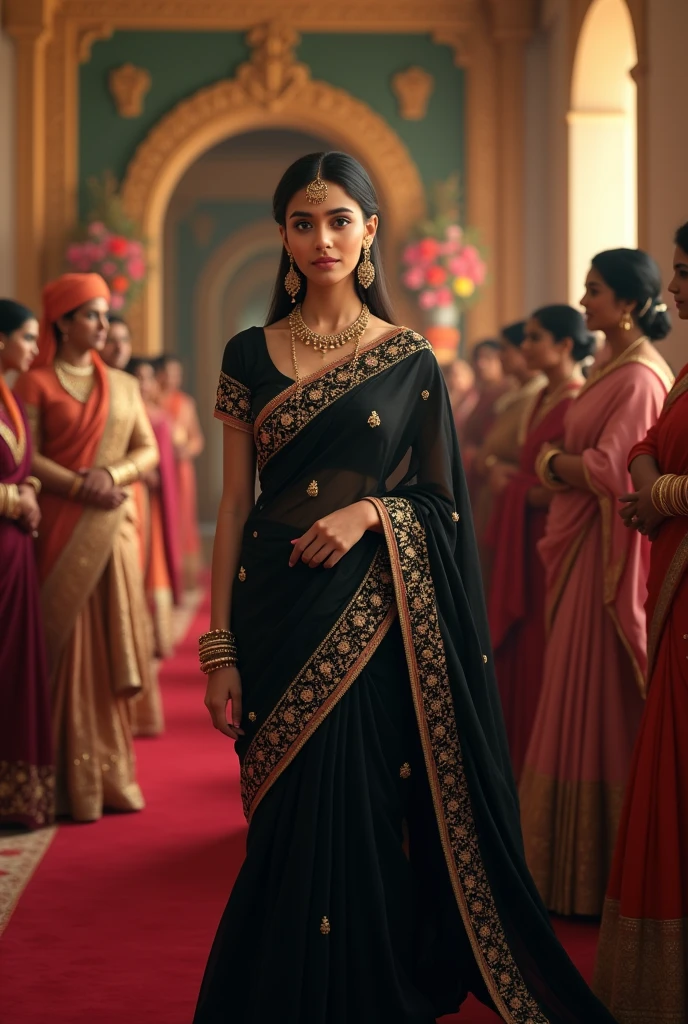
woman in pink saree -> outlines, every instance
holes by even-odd
[[[656,421],[673,380],[669,368],[650,342],[665,337],[670,326],[660,300],[661,280],[655,261],[639,250],[619,249],[598,254],[592,262],[582,303],[589,328],[605,332],[612,359],[590,378],[566,414],[563,447],[544,446],[537,463],[541,483],[555,491],[545,535],[539,546],[546,573],[546,617],[548,633],[541,693],[520,785],[522,822],[528,864],[548,909],[563,914],[598,915],[601,911],[634,741],[642,712],[646,657],[645,601],[649,554],[647,539],[625,528],[617,513],[618,497],[631,489],[626,455]]]

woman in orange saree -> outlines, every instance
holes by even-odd
[[[183,570],[183,584],[188,589],[196,588],[201,561],[201,546],[198,521],[196,476],[194,463],[203,451],[205,442],[198,418],[195,402],[192,397],[181,390],[182,380],[182,363],[172,356],[164,356],[157,376],[162,390],[160,404],[173,423],[173,436],[176,458],[179,502],[178,507],[179,533]]]
[[[590,354],[594,345],[581,314],[569,306],[555,305],[537,310],[526,323],[521,350],[529,368],[546,376],[548,385],[534,396],[524,418],[521,454],[518,469],[497,501],[485,537],[485,546],[491,551],[492,569],[488,606],[491,635],[495,653],[495,666],[515,777],[520,776],[540,693],[545,642],[545,576],[537,545],[544,535],[547,515],[552,493],[541,485],[535,470],[535,461],[544,443],[561,441],[564,434],[564,416],[584,381],[578,364]]]
[[[54,772],[47,670],[40,603],[40,594],[33,549],[33,536],[41,523],[36,496],[41,484],[30,476],[32,449],[25,413],[21,404],[12,394],[3,374],[27,372],[37,353],[38,323],[30,310],[11,300],[1,299],[0,305],[0,621],[2,632],[0,647],[0,825],[10,824],[36,828],[50,824],[54,816]]]
[[[128,701],[147,685],[152,657],[151,633],[139,563],[137,533],[126,486],[157,464],[157,448],[135,381],[123,372],[106,368],[98,355],[107,337],[109,290],[99,275],[67,274],[45,286],[37,367],[19,379],[16,390],[26,405],[35,445],[33,472],[42,481],[41,507],[43,518],[37,547],[53,704],[52,718],[57,757],[57,810],[83,822],[99,819],[104,809],[139,810],[144,800],[136,780]]]
[[[648,630],[648,695],[634,754],[604,907],[594,983],[595,989],[621,1024],[685,1024],[688,1020],[688,364],[682,370],[655,427],[630,451],[629,462],[635,492],[622,497],[625,524],[651,536],[652,544],[647,606]],[[688,223],[677,232],[673,280],[668,289],[674,294],[680,319],[688,320]],[[672,491],[662,501],[663,484],[657,481],[668,474],[676,475]]]
[[[546,445],[537,464],[542,483],[555,490],[540,551],[545,565],[548,636],[541,693],[520,784],[522,819],[527,860],[547,907],[561,914],[597,915],[601,912],[624,790],[641,712],[646,658],[645,597],[649,547],[644,537],[626,530],[616,514],[618,496],[630,490],[626,454],[656,421],[674,378],[648,338],[663,338],[670,328],[665,313],[659,311],[661,282],[657,264],[642,251],[622,249],[599,254],[593,260],[582,301],[590,329],[604,331],[613,356],[603,369],[590,377],[566,413],[563,449]]]

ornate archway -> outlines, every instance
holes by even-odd
[[[172,193],[187,168],[206,151],[224,139],[244,132],[278,127],[309,131],[352,153],[365,164],[379,188],[385,219],[381,236],[392,286],[397,279],[398,247],[426,209],[421,177],[408,151],[392,128],[368,106],[345,91],[312,79],[307,65],[295,61],[293,51],[299,39],[295,31],[275,23],[252,30],[247,37],[252,49],[251,60],[240,66],[235,77],[204,89],[179,104],[155,126],[137,150],[129,166],[123,186],[123,198],[128,213],[140,223],[149,242],[152,268],[142,302],[132,313],[132,327],[148,352],[160,352],[163,333],[162,275],[164,218]]]

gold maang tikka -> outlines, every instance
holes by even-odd
[[[328,187],[321,177],[321,168],[319,164],[316,177],[305,189],[306,196],[309,202],[314,205],[319,205],[326,201],[328,196]]]

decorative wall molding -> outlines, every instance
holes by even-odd
[[[91,57],[92,46],[96,41],[109,39],[112,35],[114,30],[113,25],[107,22],[99,22],[79,27],[76,34],[76,46],[78,59],[80,63],[87,63]]]
[[[271,24],[248,34],[254,48],[250,61],[240,67],[237,76],[203,89],[179,104],[157,123],[138,148],[128,168],[122,192],[128,214],[140,224],[149,242],[152,267],[142,305],[129,313],[134,333],[145,340],[149,351],[159,351],[162,345],[162,238],[165,214],[171,195],[185,171],[204,152],[227,137],[262,128],[280,127],[311,131],[358,156],[368,168],[380,190],[385,216],[384,246],[391,284],[401,307],[406,300],[397,284],[399,247],[425,210],[425,195],[419,173],[405,145],[382,117],[345,91],[311,79],[309,69],[294,60],[295,35],[284,35],[279,27]]]
[[[500,109],[495,96],[496,53],[485,0],[352,0],[348,3],[324,5],[316,0],[186,0],[107,0],[107,19],[102,19],[102,0],[5,0],[2,11],[5,28],[17,41],[17,123],[19,127],[16,150],[17,208],[16,243],[18,292],[28,304],[39,305],[42,281],[60,271],[64,242],[76,219],[78,151],[78,61],[94,40],[111,31],[146,30],[247,31],[277,18],[297,32],[419,33],[428,35],[439,45],[451,45],[457,66],[467,67],[467,174],[468,220],[480,226],[484,242],[493,253],[504,249],[497,208],[497,140],[500,130]],[[258,126],[312,127],[364,156],[369,140],[357,148],[349,144],[359,127],[355,121],[348,127],[335,122],[339,108],[335,102],[328,111],[326,96],[312,83],[313,94],[306,90],[290,115],[269,110],[264,106],[244,104],[231,122],[228,134]],[[469,315],[469,332],[472,336],[492,334],[498,321],[517,316],[502,309],[500,283],[496,273],[483,301]],[[301,120],[304,104],[317,93],[320,100],[314,115]],[[212,145],[221,138],[218,124],[205,127],[206,144]],[[150,219],[161,225],[165,211],[154,206]],[[387,178],[383,154],[377,164],[382,180]],[[520,150],[508,156],[511,166],[523,158]],[[46,153],[50,153],[50,172],[47,176]],[[199,135],[193,145],[203,144]]]
[[[414,66],[397,73],[392,77],[392,89],[398,101],[401,115],[405,120],[423,120],[426,116],[428,104],[434,88],[434,77],[424,69],[418,66]]]
[[[119,114],[122,118],[136,118],[142,115],[144,98],[150,89],[152,82],[150,73],[145,69],[136,66],[131,63],[127,63],[110,71],[108,78],[109,88]]]

